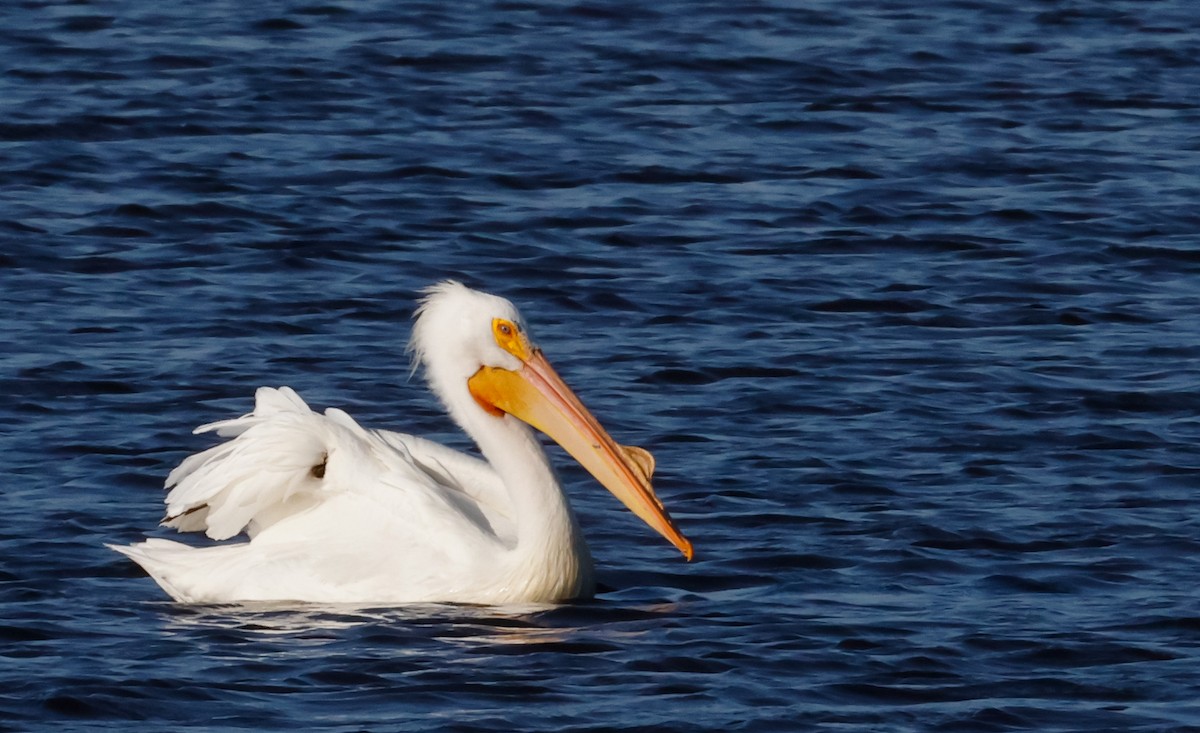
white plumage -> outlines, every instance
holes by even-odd
[[[339,409],[316,413],[291,388],[260,388],[251,414],[197,428],[229,440],[184,460],[167,478],[167,526],[225,541],[245,532],[249,540],[198,548],[159,538],[115,549],[139,563],[174,599],[185,602],[280,601],[395,603],[439,601],[479,603],[552,602],[591,595],[594,583],[591,557],[574,516],[543,449],[526,421],[552,436],[628,506],[691,558],[691,546],[675,527],[649,486],[654,460],[643,450],[616,445],[553,371],[529,338],[515,308],[507,301],[448,281],[430,289],[418,312],[410,347],[425,367],[429,383],[461,427],[475,439],[486,461],[411,435],[365,429]]]

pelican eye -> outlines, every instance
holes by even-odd
[[[529,359],[529,345],[527,340],[520,331],[519,327],[511,321],[501,318],[493,319],[493,332],[496,343],[505,350],[523,360]]]

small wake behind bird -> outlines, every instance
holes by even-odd
[[[424,602],[497,604],[554,602],[590,596],[594,591],[593,562],[573,511],[531,426],[551,437],[627,507],[691,559],[692,546],[675,525],[650,485],[655,461],[645,449],[617,444],[552,368],[530,337],[519,313],[509,301],[447,280],[428,289],[417,312],[411,343],[431,386],[455,421],[478,444],[483,460],[416,436],[363,428],[341,409],[316,413],[291,388],[259,388],[251,414],[197,428],[229,440],[185,459],[168,477],[166,526],[224,541],[245,531],[250,541],[198,548],[159,538],[112,548],[139,563],[173,599],[184,602],[294,601],[394,604]]]

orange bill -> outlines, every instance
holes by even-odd
[[[678,548],[689,561],[693,558],[693,545],[677,528],[651,486],[650,479],[654,466],[654,458],[642,448],[618,445],[548,363],[538,348],[513,348],[525,364],[515,371],[494,367],[482,367],[468,382],[471,393],[480,404],[490,411],[511,414],[546,434],[562,447],[631,511]]]

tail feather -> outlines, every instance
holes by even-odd
[[[129,557],[145,570],[176,602],[194,602],[200,600],[186,584],[180,583],[181,575],[191,575],[179,572],[191,567],[199,557],[195,549],[174,541],[159,539],[148,539],[139,543],[123,546],[111,544],[105,545],[110,549]]]

